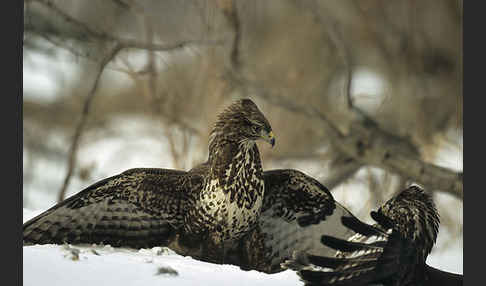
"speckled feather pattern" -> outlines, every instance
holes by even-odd
[[[184,172],[160,169],[131,169],[117,176],[112,177],[92,185],[84,190],[43,213],[24,224],[24,242],[39,243],[108,243],[114,245],[125,245],[135,247],[149,246],[161,239],[159,235],[164,236],[172,226],[177,226],[183,217],[180,210],[186,208],[185,204],[191,201],[184,190],[202,188],[202,177],[198,175],[188,175]],[[131,238],[125,240],[125,236]]]
[[[424,262],[427,256],[431,251],[434,244],[435,244],[438,233],[440,220],[436,207],[431,196],[424,191],[421,187],[414,185],[399,193],[396,197],[391,199],[378,209],[378,212],[391,220],[393,224],[393,228],[400,233],[402,237],[410,241],[416,245],[420,256]]]

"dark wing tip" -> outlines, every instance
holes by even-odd
[[[372,218],[374,220],[383,227],[387,229],[394,228],[394,224],[392,220],[380,212],[372,211],[371,210],[370,215]]]
[[[380,230],[373,226],[365,223],[361,221],[355,217],[343,216],[341,219],[343,225],[348,228],[359,234],[366,236],[378,235],[382,235],[383,234]]]

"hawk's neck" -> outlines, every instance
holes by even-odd
[[[258,148],[254,141],[243,141],[241,142],[221,142],[219,146],[214,151],[210,153],[209,164],[210,162],[210,169],[204,189],[208,192],[222,191],[225,194],[229,195],[230,202],[237,201],[238,207],[251,207],[255,201],[256,197],[263,196],[264,187],[263,178],[263,172]]]

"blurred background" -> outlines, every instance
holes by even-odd
[[[150,167],[187,169],[207,159],[208,136],[218,113],[236,98],[251,97],[270,121],[277,139],[275,149],[260,143],[260,148],[264,169],[283,168],[299,169],[328,186],[337,200],[363,220],[370,222],[369,213],[410,183],[418,183],[433,193],[441,218],[438,241],[428,261],[431,265],[457,273],[463,273],[463,69],[462,40],[463,2],[459,0],[418,1],[354,0],[330,1],[287,0],[275,1],[182,0],[162,1],[151,0],[69,1],[24,0],[23,80],[23,207],[32,210],[43,210],[99,180],[133,167]]]

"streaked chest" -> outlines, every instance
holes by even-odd
[[[203,190],[200,197],[198,209],[202,216],[204,221],[216,231],[222,232],[224,237],[227,238],[239,236],[255,226],[260,214],[263,199],[264,187],[263,174],[257,148],[251,149],[244,149],[235,156],[231,163],[226,165],[225,169],[221,172],[219,176],[213,176],[207,179]]]

